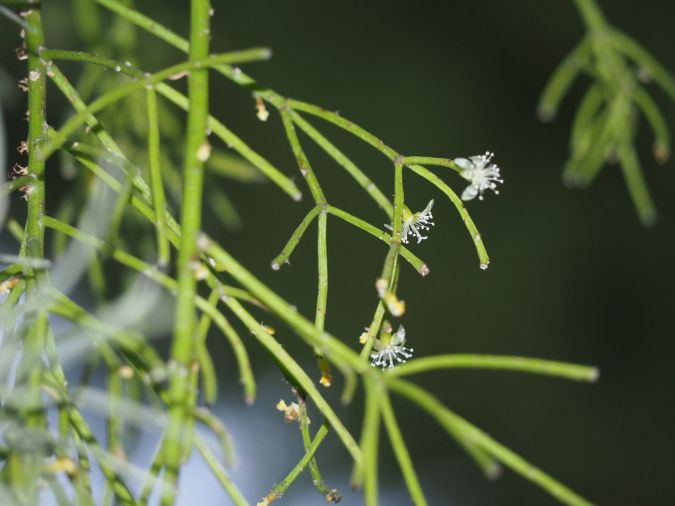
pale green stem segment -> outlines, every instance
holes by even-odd
[[[194,444],[211,470],[233,502],[235,506],[248,506],[248,502],[229,476],[209,447],[198,435],[194,439]]]
[[[561,100],[568,91],[572,84],[588,61],[591,51],[591,45],[589,37],[585,37],[565,58],[559,65],[551,76],[542,93],[537,110],[538,117],[543,121],[552,121],[557,114]]]
[[[306,447],[305,452],[303,456],[285,478],[276,485],[258,504],[267,506],[277,499],[281,499],[290,486],[298,477],[302,472],[314,459],[314,455],[328,433],[330,426],[328,422],[324,422],[319,428],[315,436],[310,445]]]
[[[45,164],[36,154],[47,133],[46,112],[46,81],[44,65],[40,58],[39,53],[44,41],[40,8],[26,12],[25,22],[28,75],[28,173],[34,180],[24,194],[27,200],[27,213],[20,255],[34,261],[44,259],[44,231],[43,220],[45,205]],[[33,307],[22,323],[25,329],[21,332],[22,350],[17,374],[26,380],[26,393],[28,404],[32,409],[21,409],[19,416],[28,428],[37,430],[46,426],[41,393],[43,369],[42,356],[48,331],[48,322],[45,312],[35,306],[40,294],[41,288],[46,282],[44,271],[34,269],[30,261],[24,263],[25,293],[26,300]],[[39,460],[42,456],[40,451],[33,454],[12,449],[7,459],[3,470],[12,486],[11,492],[14,501],[35,504],[38,500],[38,481],[40,477]],[[9,335],[15,335],[12,327]]]
[[[311,458],[308,465],[314,486],[317,490],[324,498],[327,503],[340,503],[341,497],[337,489],[332,489],[326,485],[321,474],[315,458]],[[310,430],[310,420],[307,411],[307,407],[305,401],[298,395],[299,415],[299,424],[304,448],[306,453],[310,452],[315,453],[316,449],[312,450],[314,442],[311,437]],[[330,428],[325,422],[320,427],[315,437],[316,438],[325,426],[327,431]]]
[[[414,506],[425,506],[427,503],[416,473],[409,453],[397,422],[396,418],[388,393],[382,391],[380,397],[380,408],[384,424],[387,430],[388,435],[412,500]]]
[[[360,442],[363,458],[361,462],[355,462],[351,482],[353,488],[364,488],[364,501],[366,506],[378,506],[378,464],[380,421],[381,417],[379,399],[381,385],[372,377],[364,378],[365,400],[365,409]]]
[[[327,308],[328,286],[327,220],[327,214],[325,210],[327,203],[326,198],[299,140],[291,115],[286,106],[282,105],[279,109],[286,135],[301,173],[308,185],[315,205],[323,208],[319,214],[318,221],[317,259],[318,267],[318,284],[315,315],[315,326],[319,332],[323,332]],[[314,350],[321,375],[320,383],[328,388],[332,382],[332,375],[330,365],[319,348]]]
[[[535,467],[524,459],[493,439],[487,434],[448,409],[433,396],[422,389],[404,380],[393,380],[388,383],[390,388],[419,406],[427,412],[452,434],[459,433],[463,439],[467,440],[478,446],[508,467],[528,480],[538,485],[563,503],[572,506],[592,506],[592,504],[547,474]]]
[[[657,105],[647,92],[642,87],[635,90],[633,97],[644,114],[652,130],[655,139],[653,145],[652,149],[655,159],[659,162],[664,163],[670,158],[670,136],[667,124]]]
[[[297,246],[300,240],[313,220],[322,212],[323,206],[314,206],[308,213],[298,226],[285,246],[280,254],[271,261],[271,268],[274,270],[279,270],[284,263],[290,263],[289,260],[294,250]]]
[[[161,267],[168,266],[170,259],[170,247],[167,235],[168,226],[164,212],[166,205],[164,189],[162,178],[160,159],[160,134],[156,94],[155,90],[151,88],[146,91],[148,126],[148,153],[150,180],[152,191],[152,201],[155,213],[156,220],[155,227],[157,235],[158,257],[158,265]]]
[[[628,142],[624,142],[618,146],[617,151],[618,158],[621,163],[621,168],[633,203],[641,221],[644,226],[653,226],[657,218],[657,211],[646,184],[638,157],[632,144]]]
[[[218,382],[213,362],[207,348],[206,342],[212,319],[208,314],[202,314],[199,324],[197,337],[196,350],[197,359],[200,367],[204,401],[209,405],[215,404],[217,397]],[[207,301],[210,306],[216,307],[219,299],[221,295],[219,289],[213,289]]]
[[[460,173],[462,172],[462,169],[455,163],[454,159],[450,159],[437,157],[419,156],[407,156],[403,158],[404,165],[409,166],[409,165],[418,164],[438,166],[448,168]]]
[[[240,138],[214,117],[209,115],[209,127],[215,135],[261,171],[267,177],[296,201],[301,200],[302,194],[295,184],[268,161],[253,150]],[[44,50],[43,56],[55,60],[64,60],[95,64],[111,70],[121,69],[119,71],[137,79],[146,79],[145,74],[131,66],[106,58],[82,52],[58,50]],[[79,95],[53,63],[49,68],[53,71],[50,76],[79,113],[87,108]],[[157,83],[154,88],[159,93],[182,109],[187,111],[189,107],[189,101],[187,97],[165,83]],[[99,132],[100,126],[93,130],[106,147],[112,152],[122,156],[120,151],[110,136],[105,131]],[[135,179],[134,184],[149,202],[149,188],[141,181]],[[90,115],[86,123],[91,126],[99,125],[94,116]]]
[[[195,265],[200,255],[197,244],[201,226],[203,183],[203,165],[210,155],[211,148],[207,139],[207,127],[209,103],[208,69],[194,64],[207,58],[209,53],[210,25],[210,0],[191,0],[189,63],[193,64],[188,80],[188,94],[190,106],[188,112],[186,141],[182,190],[181,227],[177,267],[178,289],[171,356],[171,364],[174,369],[169,386],[169,418],[162,453],[165,469],[165,476],[162,493],[162,506],[171,506],[175,501],[175,488],[185,447],[191,449],[194,436],[194,428],[191,414],[194,409],[195,397],[192,393],[194,385],[189,380],[192,363],[196,355],[196,326],[194,306],[196,287]]]
[[[375,285],[378,296],[392,315],[396,317],[402,316],[405,311],[405,303],[398,298],[395,292],[394,281],[395,270],[398,263],[398,257],[401,249],[403,220],[404,196],[403,189],[403,163],[401,159],[397,158],[394,164],[394,207],[391,238],[389,250],[385,259],[381,275],[376,281]]]
[[[386,373],[385,377],[398,377],[441,369],[467,368],[476,369],[488,369],[524,372],[557,377],[578,381],[596,382],[599,375],[598,368],[549,360],[510,356],[464,354],[450,354],[428,357],[422,357],[400,365]]]
[[[206,67],[211,67],[220,63],[245,62],[263,60],[269,58],[270,52],[265,48],[252,49],[208,56],[174,65],[144,78],[121,86],[109,92],[90,103],[84,110],[71,117],[55,135],[41,146],[38,156],[40,160],[45,160],[65,143],[70,135],[74,133],[80,126],[86,122],[88,117],[113,104],[133,92],[147,87],[156,85],[167,79],[188,71],[190,76],[206,71]]]
[[[290,113],[286,107],[281,107],[279,110],[281,115],[286,135],[290,144],[299,169],[302,175],[306,180],[315,203],[316,205],[326,204],[326,198],[315,174],[299,141]]]

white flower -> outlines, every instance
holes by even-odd
[[[490,162],[495,154],[491,152],[487,152],[483,155],[472,156],[468,159],[464,158],[455,158],[454,163],[462,169],[461,176],[470,182],[462,194],[462,200],[467,201],[471,200],[477,196],[482,200],[484,191],[489,189],[498,194],[497,183],[503,183],[503,179],[501,179],[499,167],[495,164]]]
[[[417,244],[429,237],[421,235],[420,230],[423,231],[428,230],[434,225],[432,212],[431,211],[434,203],[433,198],[422,212],[411,213],[409,209],[404,206],[402,220],[403,220],[401,234],[403,243],[407,244],[409,241],[408,236],[413,234],[417,237]],[[385,225],[389,230],[393,230],[392,225]]]
[[[406,348],[404,345],[406,341],[405,336],[405,330],[402,324],[394,335],[383,333],[380,339],[376,339],[373,347],[375,351],[371,352],[371,365],[374,367],[381,367],[384,369],[393,369],[396,363],[405,363],[407,359],[412,358],[413,348]]]

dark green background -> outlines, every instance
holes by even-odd
[[[453,207],[432,187],[406,174],[406,201],[415,211],[432,198],[436,223],[429,239],[413,249],[431,266],[431,275],[424,280],[406,267],[402,270],[400,294],[409,302],[404,322],[416,356],[455,352],[514,354],[598,365],[602,380],[592,385],[511,373],[450,371],[416,378],[453,408],[499,440],[592,501],[604,505],[666,505],[675,503],[673,372],[675,215],[673,162],[658,167],[650,156],[646,127],[640,137],[642,161],[661,216],[657,227],[648,231],[639,225],[618,169],[607,167],[589,191],[565,190],[559,174],[566,157],[570,121],[587,81],[577,83],[553,125],[542,125],[534,116],[538,95],[554,67],[584,32],[572,2],[482,0],[443,2],[308,2],[215,2],[213,51],[264,45],[275,49],[272,61],[248,67],[256,78],[280,92],[342,112],[402,153],[454,157],[494,150],[505,181],[501,194],[468,204],[493,260],[487,272],[479,271],[471,241]],[[211,219],[206,227],[267,282],[308,315],[312,313],[315,290],[314,234],[308,234],[292,260],[292,267],[275,274],[267,267],[310,205],[293,203],[272,186],[245,186],[223,180],[246,222],[243,232],[227,235]],[[487,482],[434,422],[406,402],[395,403],[418,470],[433,504],[486,505],[544,505],[556,502],[509,470],[497,482]],[[329,228],[330,295],[327,328],[353,345],[375,307],[373,284],[387,248],[332,219]],[[211,93],[213,113],[291,175],[295,170],[276,115],[264,124],[256,121],[250,95],[215,77]],[[665,0],[601,2],[610,20],[642,42],[670,71],[675,71],[673,26],[675,3]],[[385,217],[331,161],[311,148],[307,151],[331,201],[379,225]],[[390,195],[392,170],[387,160],[335,130],[315,121]],[[47,16],[48,44],[74,47],[69,8],[55,1]],[[138,2],[138,8],[186,34],[187,2]],[[150,71],[182,58],[176,52],[143,35],[140,63]],[[12,25],[0,19],[1,65],[15,76],[22,74],[11,49],[19,43]],[[391,453],[383,452],[384,490],[402,486]],[[336,442],[324,459],[341,461],[336,485],[346,491],[346,454]],[[229,409],[243,409],[232,372],[226,372]],[[6,117],[14,145],[25,127],[16,108]],[[311,354],[282,330],[287,346],[311,368]],[[270,405],[279,397],[275,392],[250,412],[277,421]],[[675,126],[675,106],[651,86],[671,126]],[[261,493],[282,475],[261,474],[257,490]],[[456,175],[443,174],[459,192],[465,184]],[[349,416],[355,431],[360,419],[358,405]],[[297,444],[294,431],[278,447]],[[344,504],[358,504],[359,496],[347,493]],[[260,373],[269,360],[258,354]],[[63,115],[51,108],[53,122]],[[288,390],[273,377],[281,394]],[[400,504],[405,504],[405,492],[400,488]]]

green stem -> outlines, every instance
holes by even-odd
[[[311,223],[322,211],[323,207],[321,206],[314,206],[308,213],[298,226],[285,246],[280,254],[271,261],[271,268],[274,270],[279,270],[284,263],[289,263],[289,259],[297,245]]]
[[[341,496],[336,489],[332,489],[325,484],[317,463],[313,455],[309,463],[309,469],[313,484],[316,489],[324,498],[329,503],[337,503],[341,501]],[[304,448],[306,453],[313,452],[317,450],[312,450],[314,441],[312,441],[309,427],[310,421],[307,411],[307,407],[305,401],[298,395],[299,413],[299,424]],[[325,425],[327,430],[329,427],[324,423],[319,429],[320,432]]]
[[[201,227],[201,211],[203,187],[203,166],[209,155],[211,148],[206,137],[209,102],[208,70],[196,67],[188,76],[188,93],[190,104],[187,121],[187,134],[184,163],[181,222],[181,234],[179,246],[177,267],[178,289],[171,357],[172,366],[176,369],[171,377],[169,389],[170,403],[169,416],[163,453],[166,481],[162,496],[162,506],[171,506],[175,500],[173,489],[177,482],[182,454],[181,447],[191,448],[194,435],[191,413],[194,407],[194,398],[191,394],[191,386],[188,379],[190,366],[195,354],[196,328],[194,302],[196,295],[196,278],[193,264],[199,257],[197,240]],[[209,51],[210,25],[210,4],[208,0],[191,0],[190,44],[189,61],[193,64],[207,58]]]
[[[272,502],[282,497],[291,485],[308,465],[313,461],[314,455],[328,433],[330,425],[325,421],[319,428],[314,438],[311,443],[307,448],[303,456],[285,478],[274,487],[263,499],[263,500],[257,504],[267,506]]]
[[[401,365],[388,372],[384,377],[399,377],[417,373],[431,371],[439,369],[466,368],[505,370],[531,373],[559,377],[572,380],[593,382],[598,380],[599,374],[598,368],[554,361],[513,356],[482,355],[468,354],[456,354],[454,355],[443,355],[419,358]]]
[[[386,392],[382,392],[380,398],[380,407],[383,421],[389,435],[389,438],[414,505],[419,506],[426,505],[427,503],[422,490],[409,453],[397,422],[391,403],[389,396]]]
[[[249,504],[241,492],[232,481],[225,470],[206,443],[197,435],[194,439],[194,444],[211,470],[233,502],[235,506],[247,506]]]
[[[160,164],[160,139],[159,122],[157,110],[157,103],[155,90],[151,88],[146,91],[148,124],[148,156],[150,176],[150,181],[152,189],[152,200],[154,207],[156,219],[155,227],[157,235],[158,257],[158,263],[159,267],[168,266],[170,259],[170,248],[167,236],[167,227],[164,211],[166,204]]]

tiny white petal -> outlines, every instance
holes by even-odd
[[[478,194],[478,190],[475,186],[471,185],[470,185],[466,187],[461,196],[462,200],[467,201],[474,199]]]
[[[464,170],[469,170],[473,168],[473,163],[469,160],[465,158],[458,158],[454,159],[455,164],[457,165]]]

